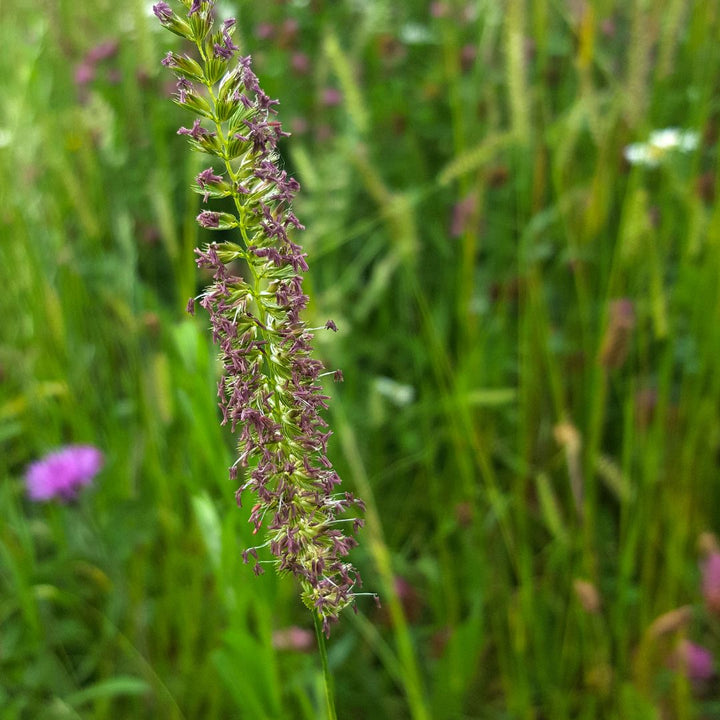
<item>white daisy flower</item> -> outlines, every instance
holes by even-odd
[[[647,167],[657,167],[671,151],[689,152],[695,150],[699,143],[699,134],[694,131],[675,128],[660,129],[651,133],[647,142],[630,144],[624,148],[624,156],[628,162],[634,165],[643,165]]]

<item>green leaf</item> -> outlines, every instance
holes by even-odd
[[[150,686],[143,680],[129,676],[119,676],[102,681],[83,689],[64,698],[65,702],[76,708],[83,706],[90,702],[100,699],[126,695],[138,696],[150,692]]]

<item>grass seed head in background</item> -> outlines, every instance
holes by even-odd
[[[275,118],[277,103],[262,90],[251,68],[251,58],[239,56],[232,38],[236,20],[228,19],[214,32],[214,3],[207,0],[182,0],[188,11],[185,20],[162,1],[152,8],[163,26],[196,44],[201,61],[169,51],[162,63],[178,75],[176,103],[198,115],[191,128],[180,128],[194,149],[214,157],[214,164],[197,175],[195,189],[206,203],[210,198],[231,198],[235,212],[201,211],[196,220],[204,229],[235,231],[235,240],[208,244],[197,252],[197,264],[212,271],[213,282],[201,296],[200,305],[209,312],[214,341],[219,345],[224,372],[218,388],[224,424],[229,422],[233,431],[239,428],[238,457],[230,472],[235,479],[241,466],[247,477],[237,493],[238,503],[243,492],[250,489],[258,497],[250,518],[256,534],[265,525],[268,542],[245,551],[244,560],[254,557],[256,574],[263,573],[258,551],[269,547],[278,570],[292,572],[301,584],[303,602],[320,617],[325,633],[340,611],[354,600],[353,589],[360,579],[354,567],[343,559],[357,542],[337,528],[343,522],[351,523],[355,533],[363,520],[339,520],[337,516],[353,506],[362,510],[362,503],[348,492],[335,493],[340,480],[327,457],[326,445],[331,433],[319,413],[328,406],[318,381],[324,369],[321,362],[311,357],[311,333],[300,316],[309,299],[303,292],[301,273],[308,269],[302,247],[290,239],[290,230],[303,228],[289,206],[300,184],[278,167],[277,142],[286,135]],[[246,278],[235,275],[232,266],[239,262],[247,267]],[[325,329],[337,330],[330,320]]]

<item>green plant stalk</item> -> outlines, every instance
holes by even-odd
[[[312,612],[323,673],[326,707],[328,720],[337,720],[337,715],[335,706],[333,682],[332,675],[329,666],[325,635],[324,635],[321,622],[317,612]]]

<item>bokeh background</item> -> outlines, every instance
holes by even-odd
[[[239,40],[292,136],[281,147],[285,167],[304,187],[295,204],[310,265],[308,323],[319,326],[332,317],[341,331],[317,334],[317,354],[346,381],[332,386],[330,454],[347,487],[367,501],[367,521],[352,559],[384,607],[362,597],[328,642],[340,718],[511,720],[720,718],[716,657],[720,651],[720,577],[714,532],[720,531],[720,208],[716,196],[720,118],[720,3],[716,0],[299,0],[237,1],[217,3],[219,16],[239,18]],[[214,238],[194,222],[200,200],[189,185],[208,160],[192,154],[175,130],[192,119],[169,100],[174,84],[159,60],[181,40],[160,28],[147,1],[1,0],[0,22],[0,719],[264,720],[324,717],[322,677],[309,618],[290,578],[255,577],[239,555],[252,541],[245,508],[237,509],[228,472],[234,441],[220,426],[215,397],[218,367],[203,312],[188,317],[185,303],[208,281],[194,265],[193,247]],[[72,503],[30,501],[24,471],[47,452],[70,443],[94,444],[105,455],[104,469]]]

